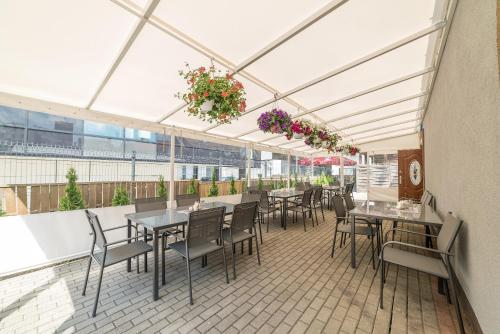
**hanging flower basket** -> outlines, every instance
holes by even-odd
[[[349,155],[353,156],[360,152],[359,148],[358,148],[353,145],[349,144],[346,144],[338,147],[336,147],[336,151],[339,152],[340,152],[346,155]]]
[[[285,133],[288,139],[292,137],[292,133],[291,128],[292,121],[290,115],[286,112],[277,108],[275,108],[270,111],[265,112],[260,115],[257,121],[260,130],[266,133],[280,134]]]
[[[244,112],[246,107],[245,92],[243,85],[228,73],[224,75],[212,65],[208,70],[204,67],[191,70],[188,64],[186,64],[187,71],[183,70],[179,71],[180,76],[184,78],[188,85],[187,91],[182,94],[177,92],[176,96],[184,101],[187,105],[187,112],[191,115],[196,116],[211,123],[223,124],[228,123],[237,118]]]

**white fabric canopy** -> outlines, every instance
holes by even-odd
[[[305,146],[301,140],[289,140],[260,132],[256,123],[258,116],[272,107],[277,95],[279,107],[296,117],[303,117],[339,132],[345,142],[358,144],[417,132],[431,91],[448,25],[447,17],[451,1],[435,0],[333,0],[273,0],[238,1],[222,0],[207,1],[187,0],[5,0],[0,3],[0,93],[23,103],[23,98],[37,99],[49,110],[55,110],[62,105],[74,116],[93,114],[98,119],[123,118],[129,125],[135,119],[199,132],[223,138],[257,143],[302,154],[320,152]],[[219,69],[236,72],[247,93],[247,112],[231,124],[216,126],[187,115],[182,102],[173,95],[186,90],[185,81],[177,74],[187,61],[193,67],[210,65],[211,58]]]

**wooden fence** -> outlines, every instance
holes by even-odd
[[[55,184],[13,185],[0,187],[0,202],[7,215],[18,215],[58,211],[60,199],[65,195],[64,191],[66,184],[53,183]],[[136,182],[98,182],[78,183],[78,187],[82,193],[85,207],[89,208],[106,207],[111,206],[112,199],[116,188],[121,187],[127,190],[132,201],[136,198],[142,198],[155,197],[160,182],[146,181],[138,181]],[[207,197],[211,186],[211,182],[201,182],[195,181],[195,188],[201,197]],[[191,182],[189,179],[185,181],[175,181],[175,194],[186,194],[188,187]],[[222,182],[216,182],[219,190],[219,195],[228,195],[230,188],[230,181],[224,181]],[[235,181],[235,187],[238,193],[242,192],[242,181]],[[169,188],[169,182],[165,181],[165,186],[168,191]]]

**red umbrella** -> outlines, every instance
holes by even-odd
[[[313,163],[316,166],[330,166],[334,165],[336,166],[340,166],[340,157],[338,156],[332,156],[330,157],[318,157],[314,158]],[[305,158],[298,161],[299,165],[309,166],[311,163],[311,159],[307,158]],[[346,158],[344,158],[344,166],[352,166],[356,165],[356,161]]]

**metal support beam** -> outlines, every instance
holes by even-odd
[[[172,208],[174,207],[175,199],[175,129],[173,129],[170,135],[171,136],[170,147],[170,167],[169,188],[169,207]]]
[[[251,185],[251,168],[252,150],[252,144],[248,144],[247,149],[247,156],[246,154],[247,160],[247,187],[250,187]]]
[[[280,99],[282,99],[319,83],[365,63],[410,43],[441,29],[445,26],[445,22],[442,21],[398,41],[390,44],[383,48],[367,55],[352,62],[340,67],[321,76],[276,96],[276,97],[263,102],[247,110],[244,114],[250,113],[255,110],[268,105]],[[211,130],[219,125],[215,125],[206,129],[206,131]]]
[[[289,189],[291,185],[291,154],[289,150],[287,157],[287,188]]]
[[[125,56],[132,45],[157,6],[160,0],[150,0],[150,1],[136,26],[128,38],[114,62],[106,74],[106,75],[100,84],[97,90],[92,97],[86,108],[90,109],[95,102],[97,98],[111,78],[114,73]]]

